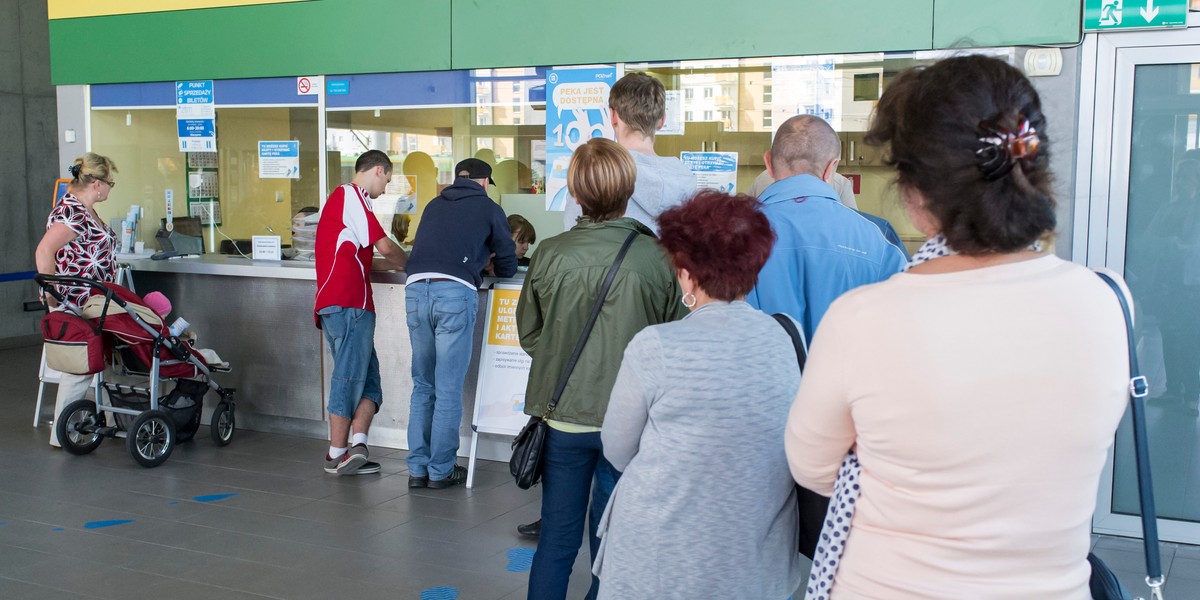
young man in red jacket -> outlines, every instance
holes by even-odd
[[[372,212],[371,201],[383,193],[392,173],[392,162],[382,151],[370,150],[358,157],[352,181],[335,189],[323,206],[317,230],[315,251],[317,282],[314,316],[318,328],[322,329],[333,356],[334,367],[328,405],[330,428],[330,448],[325,460],[325,471],[330,474],[347,475],[379,473],[379,464],[368,462],[368,431],[382,401],[379,364],[374,348],[375,313],[370,278],[374,250],[378,250],[394,269],[403,270],[407,260],[405,252],[389,239]]]

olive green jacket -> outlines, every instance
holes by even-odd
[[[615,277],[593,329],[551,419],[588,426],[601,426],[627,343],[644,327],[680,319],[688,312],[681,302],[681,291],[669,261],[649,229],[632,218],[624,217],[599,223],[583,218],[571,230],[542,242],[535,253],[521,291],[516,318],[521,345],[532,358],[524,413],[542,417],[559,379],[573,351],[605,277],[629,232],[643,233],[634,240]]]

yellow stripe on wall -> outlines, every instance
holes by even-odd
[[[49,20],[107,16],[154,12],[164,12],[197,9],[219,8],[306,1],[308,0],[176,0],[172,1],[156,0],[110,0],[103,2],[92,0],[47,0]]]

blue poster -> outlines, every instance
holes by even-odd
[[[547,72],[546,101],[546,210],[563,212],[568,194],[566,182],[568,165],[574,150],[593,137],[615,138],[608,102],[611,87],[616,79],[616,67],[575,69],[555,69]]]
[[[213,82],[209,79],[200,81],[181,81],[175,83],[178,135],[180,151],[189,152],[216,152],[215,125],[215,102]]]
[[[259,177],[264,179],[269,178],[299,179],[299,141],[258,141]]]
[[[681,152],[681,161],[696,175],[698,189],[714,189],[730,194],[735,193],[738,162],[738,152]]]

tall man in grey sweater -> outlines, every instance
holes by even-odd
[[[634,194],[629,201],[625,216],[636,219],[657,234],[656,218],[664,211],[681,203],[696,191],[696,177],[677,157],[657,157],[654,148],[655,133],[665,122],[666,95],[664,85],[655,78],[640,72],[630,72],[615,83],[610,93],[609,104],[616,142],[630,151],[638,168]],[[577,202],[568,199],[564,211],[564,230],[570,230],[583,212]]]

